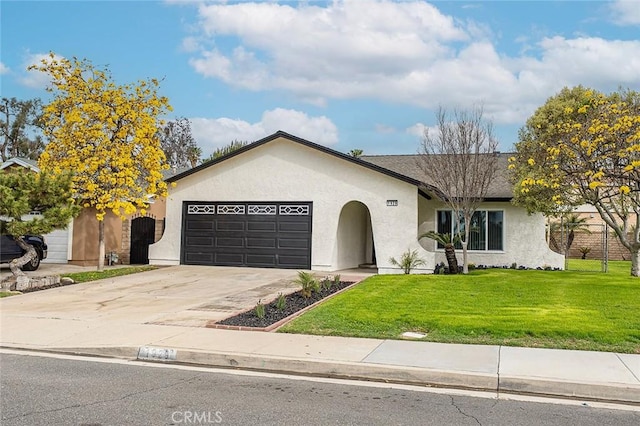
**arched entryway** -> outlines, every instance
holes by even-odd
[[[155,242],[156,221],[154,217],[135,217],[131,222],[130,264],[149,264],[149,245]]]
[[[375,267],[375,249],[372,229],[370,212],[366,205],[358,201],[351,201],[344,205],[341,211],[339,219],[337,235],[337,255],[335,265],[337,270],[362,267]]]

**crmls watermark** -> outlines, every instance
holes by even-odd
[[[196,411],[186,410],[184,411],[176,411],[171,414],[171,420],[173,424],[182,424],[186,425],[197,424],[218,424],[222,423],[222,415],[220,411]]]

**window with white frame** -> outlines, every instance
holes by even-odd
[[[500,251],[504,249],[503,241],[504,233],[504,212],[501,210],[477,210],[472,217],[470,225],[470,229],[468,245],[468,250],[483,251],[495,250]],[[436,212],[437,220],[437,232],[442,234],[446,233],[453,235],[460,233],[464,235],[465,224],[464,223],[464,218],[460,216],[457,224],[454,224],[454,219],[451,210],[439,210]],[[458,249],[462,248],[459,242],[454,246]],[[438,249],[444,247],[438,243]]]

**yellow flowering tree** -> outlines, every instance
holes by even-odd
[[[579,86],[570,89],[566,88],[551,98],[531,116],[520,132],[515,154],[510,160],[509,167],[514,188],[514,204],[525,207],[530,212],[543,212],[547,214],[558,214],[571,210],[580,204],[589,204],[595,207],[604,221],[612,228],[622,243],[630,251],[632,260],[631,275],[640,276],[640,93],[626,90],[605,94]]]
[[[75,197],[86,208],[95,208],[99,227],[99,247],[98,270],[103,269],[105,256],[104,233],[104,218],[108,210],[122,218],[139,210],[143,215],[151,196],[166,196],[167,188],[161,172],[169,168],[158,137],[158,129],[164,123],[158,118],[171,109],[167,98],[158,95],[159,83],[157,79],[141,80],[134,84],[116,85],[108,70],[94,67],[89,60],[59,59],[52,53],[41,63],[30,68],[48,74],[52,82],[48,89],[53,95],[53,100],[43,108],[44,131],[50,141],[39,160],[41,170],[59,174],[69,171],[73,173],[72,188]]]

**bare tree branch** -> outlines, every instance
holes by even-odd
[[[491,182],[496,174],[498,154],[497,150],[498,142],[494,136],[492,123],[484,120],[482,107],[476,107],[469,111],[456,109],[451,113],[440,106],[436,114],[437,130],[433,133],[425,129],[418,162],[428,185],[432,185],[435,189],[428,187],[424,188],[443,201],[451,208],[454,223],[458,223],[460,219],[464,219],[464,236],[460,235],[463,251],[463,272],[468,273],[467,247],[472,216],[486,196]]]

